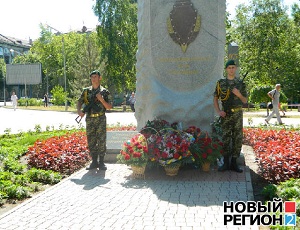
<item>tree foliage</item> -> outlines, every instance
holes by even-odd
[[[73,98],[78,96],[83,87],[90,85],[89,78],[89,74],[92,70],[97,69],[102,70],[103,68],[100,61],[100,53],[101,49],[97,43],[97,36],[96,32],[91,32],[87,33],[81,32],[72,32],[65,34],[54,34],[46,28],[41,25],[41,37],[36,41],[34,43],[31,49],[34,52],[38,54],[43,65],[44,81],[44,88],[48,79],[49,92],[50,90],[57,85],[64,87],[64,54],[66,59],[66,78],[67,82],[66,86],[69,97]]]
[[[135,75],[135,67],[136,59],[135,57],[137,49],[137,10],[136,1],[128,0],[97,0],[94,9],[95,13],[99,18],[100,26],[97,27],[97,30],[99,38],[99,43],[102,48],[101,60],[105,61],[104,74],[108,79],[109,77],[108,86],[111,89],[115,89],[117,92],[130,90],[131,91],[135,89],[136,78]]]
[[[58,105],[64,105],[67,95],[62,86],[58,85],[56,85],[51,91],[51,92],[53,96],[53,104]]]
[[[280,83],[286,91],[287,97],[296,100],[300,100],[299,84],[300,86],[299,69],[299,38],[296,23],[289,16],[287,12],[287,8],[283,6],[280,0],[251,0],[248,5],[243,4],[238,6],[236,16],[232,23],[235,30],[230,30],[231,36],[229,37],[239,44],[239,50],[240,64],[244,70],[249,71],[249,76],[246,80],[251,87],[269,85],[273,88],[275,84]],[[300,9],[294,6],[294,13],[296,16]],[[250,92],[257,92],[255,90]]]

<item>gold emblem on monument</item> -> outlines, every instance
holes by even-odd
[[[191,0],[177,0],[173,7],[173,9],[170,13],[170,15],[167,20],[167,26],[169,34],[175,43],[180,45],[183,52],[186,52],[188,45],[194,41],[198,34],[200,30],[201,24],[201,20],[200,15],[198,15],[197,11],[193,6]]]

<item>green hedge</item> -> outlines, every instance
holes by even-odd
[[[18,106],[41,106],[43,103],[44,102],[40,99],[34,98],[22,98],[18,100]]]

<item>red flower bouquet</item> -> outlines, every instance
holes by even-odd
[[[192,156],[191,152],[189,151],[189,147],[193,139],[192,135],[185,132],[183,132],[169,128],[170,129],[165,129],[156,134],[152,134],[148,139],[148,145],[150,153],[150,157],[151,161],[155,161],[159,162],[162,166],[169,165],[175,163],[181,163],[182,161],[191,160]]]
[[[218,158],[221,158],[223,151],[223,143],[217,139],[214,139],[210,137],[207,133],[202,133],[200,129],[194,126],[192,126],[187,129],[187,132],[191,134],[195,139],[192,144],[191,144],[189,149],[192,153],[194,158],[195,158],[195,162],[197,165],[201,165],[206,162],[212,163],[217,161]]]
[[[139,133],[131,138],[131,139],[123,144],[123,148],[117,156],[118,163],[122,163],[128,165],[141,166],[145,166],[147,163],[149,159],[148,154],[148,150],[147,141],[145,137],[141,134]]]

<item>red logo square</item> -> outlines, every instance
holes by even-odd
[[[286,201],[285,203],[284,201],[285,207],[285,212],[288,213],[296,213],[296,202],[292,201]]]

